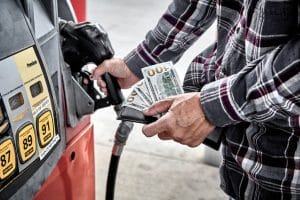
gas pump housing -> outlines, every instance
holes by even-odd
[[[72,13],[69,6],[59,10],[59,4],[63,4],[67,1],[45,0],[0,0],[0,119],[0,199],[95,199],[94,184],[94,159],[93,128],[89,116],[80,119],[70,125],[70,107],[71,97],[65,93],[73,85],[69,83],[70,79],[66,79],[68,68],[65,64],[61,53],[58,20],[59,13]],[[72,14],[67,17],[72,18]]]

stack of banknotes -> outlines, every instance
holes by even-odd
[[[177,73],[172,63],[170,62],[166,62],[146,67],[142,69],[142,74],[143,72],[144,79],[139,82],[134,86],[132,91],[124,102],[122,106],[132,108],[141,111],[149,107],[154,103],[170,96],[181,94],[184,93]]]

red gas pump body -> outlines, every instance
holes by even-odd
[[[75,128],[67,128],[67,135],[71,135],[75,136],[68,142],[64,153],[60,159],[57,165],[53,171],[34,198],[36,200],[54,200],[52,199],[61,200],[74,200],[78,199],[83,200],[95,200],[95,190],[94,145],[93,127],[90,121],[90,117],[86,116]]]
[[[75,13],[77,17],[78,22],[81,22],[86,21],[86,0],[71,0],[71,2],[73,6]]]

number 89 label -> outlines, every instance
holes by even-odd
[[[23,163],[30,159],[35,153],[36,151],[36,140],[34,128],[32,124],[26,124],[20,131],[19,129],[17,137],[18,139],[18,147],[20,155],[21,161]]]
[[[16,162],[15,149],[13,143],[11,139],[7,139],[3,141],[2,142],[0,145],[0,181],[4,180],[6,178],[12,174],[15,171],[16,167]]]
[[[52,115],[50,110],[48,110],[39,115],[39,116],[37,119],[38,135],[39,139],[39,143],[41,147],[45,147],[53,138],[54,136],[54,131],[53,120]]]

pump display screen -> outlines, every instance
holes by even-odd
[[[9,104],[11,109],[14,110],[18,108],[24,104],[24,99],[22,93],[18,92],[20,93],[18,93],[15,95],[9,98]]]
[[[32,97],[35,97],[42,93],[43,90],[42,85],[42,84],[39,80],[38,82],[30,86],[30,90]]]

